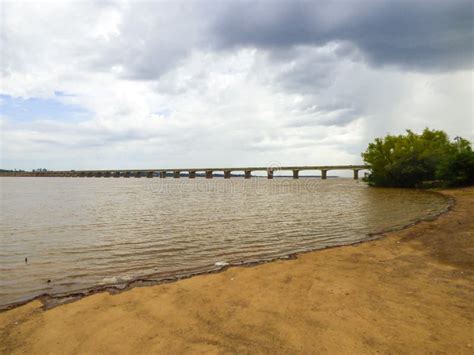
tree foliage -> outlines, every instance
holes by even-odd
[[[474,185],[474,155],[470,142],[457,136],[452,143],[445,132],[426,128],[420,135],[408,130],[405,135],[388,135],[383,138],[376,138],[374,142],[369,144],[368,148],[362,155],[365,162],[371,166],[368,178],[369,184],[375,186],[398,187],[414,187],[421,186],[423,182],[436,180],[450,186]]]

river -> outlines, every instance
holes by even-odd
[[[218,269],[228,264],[252,263],[287,256],[294,253],[363,241],[371,238],[370,234],[407,225],[419,219],[436,215],[448,205],[446,199],[438,194],[418,190],[369,188],[363,182],[340,178],[322,180],[314,178],[287,179],[243,178],[186,179],[60,178],[4,177],[0,179],[1,212],[0,227],[0,308],[30,299],[42,294],[63,295],[106,285],[127,286],[134,280],[143,279],[153,282]]]

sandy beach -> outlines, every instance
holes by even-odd
[[[423,222],[404,230],[387,234],[381,239],[352,246],[347,246],[302,254],[295,260],[282,260],[251,267],[234,267],[220,273],[198,276],[173,283],[137,288],[113,295],[104,292],[44,311],[39,300],[0,314],[0,353],[135,353],[381,353],[434,353],[473,354],[474,347],[474,187],[441,191],[457,200],[452,210],[433,221]]]

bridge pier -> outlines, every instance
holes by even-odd
[[[189,177],[190,179],[194,179],[196,176],[196,171],[189,171]]]
[[[224,178],[226,179],[230,179],[231,175],[231,171],[229,170],[225,170],[224,173]]]
[[[353,179],[358,180],[358,176],[359,170],[355,169],[353,171]]]
[[[293,179],[298,179],[299,177],[299,170],[293,170]]]
[[[251,170],[245,170],[244,175],[245,173],[245,179],[250,179],[251,177]]]
[[[173,173],[173,177],[176,178],[180,178],[180,171],[174,171]]]
[[[211,170],[206,170],[205,175],[206,179],[212,179],[213,177],[213,171]]]
[[[327,179],[327,170],[321,170],[321,178],[323,179]]]
[[[269,179],[273,179],[273,170],[269,169],[267,171],[267,178]]]
[[[159,175],[160,173],[160,178],[166,178],[166,171],[160,171],[160,172]]]

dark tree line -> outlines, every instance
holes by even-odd
[[[370,185],[374,186],[397,187],[419,187],[431,183],[444,186],[465,186],[474,184],[474,153],[468,140],[456,136],[452,142],[444,131],[425,129],[420,135],[408,130],[405,135],[388,135],[383,138],[376,138],[374,142],[369,144],[368,148],[362,155],[365,162],[371,166],[371,171],[367,178]]]

